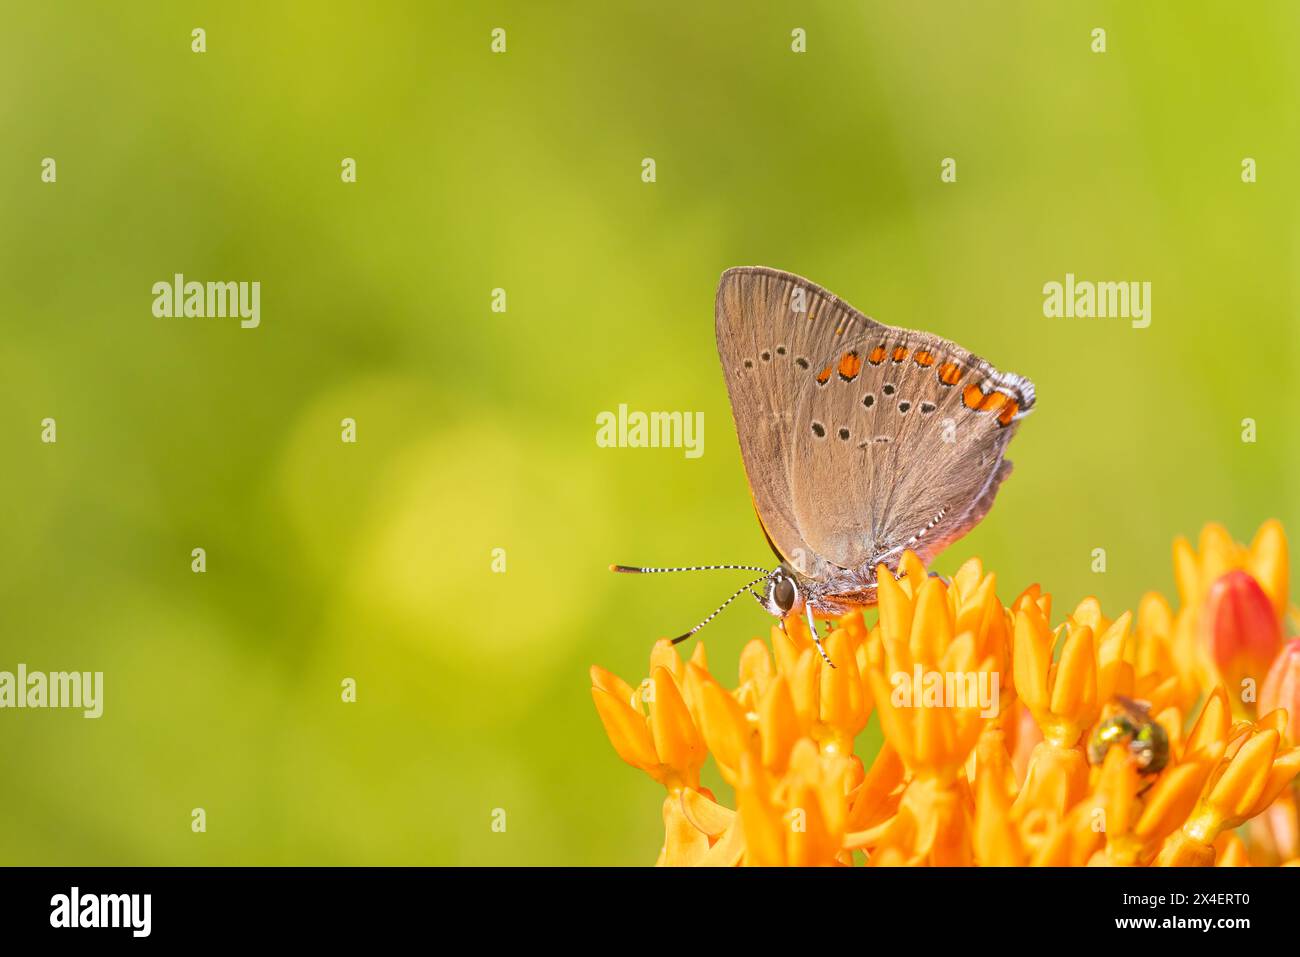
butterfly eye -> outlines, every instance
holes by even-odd
[[[787,578],[782,578],[775,583],[772,594],[773,600],[777,606],[784,612],[788,612],[794,605],[796,594],[796,590],[792,581]]]

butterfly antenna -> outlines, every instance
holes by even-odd
[[[621,573],[647,574],[654,573],[689,572],[711,570],[746,570],[766,573],[770,570],[763,567],[743,564],[720,564],[700,566],[676,567],[649,567],[612,564],[609,567],[611,571]]]
[[[768,576],[766,570],[763,576],[752,581],[741,587],[719,606],[716,610],[687,632],[673,639],[671,643],[675,645],[691,637],[711,621],[738,597]]]

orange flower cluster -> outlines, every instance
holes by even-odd
[[[1286,538],[1279,523],[1267,522],[1246,548],[1216,525],[1206,526],[1196,550],[1181,538],[1173,547],[1180,608],[1151,592],[1136,611],[1110,620],[1090,597],[1053,627],[1051,598],[1034,584],[1006,607],[997,598],[995,577],[972,558],[945,584],[908,552],[896,577],[881,567],[878,614],[870,627],[860,610],[839,618],[824,645],[836,668],[825,667],[802,618],[794,616],[743,648],[736,687],[726,687],[709,672],[703,643],[686,662],[666,640],[654,645],[648,677],[636,688],[602,668],[592,667],[593,701],[618,756],[664,785],[662,865],[1054,865],[1191,865],[1300,864],[1300,822],[1293,782],[1300,768],[1300,640],[1286,641],[1288,563]],[[874,710],[885,740],[867,767],[853,749]],[[729,807],[700,783],[701,770],[710,755],[735,798]]]

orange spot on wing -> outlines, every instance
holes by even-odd
[[[979,411],[995,411],[1001,407],[1009,398],[1006,394],[996,391],[994,391],[985,396],[979,407]]]
[[[873,349],[869,355],[868,360],[872,365],[877,365],[884,361],[887,353],[884,346],[880,345]]]
[[[1014,400],[1009,400],[998,416],[998,421],[1001,426],[1006,426],[1010,424],[1018,412],[1018,403]]]
[[[914,355],[914,361],[919,365],[923,367],[929,367],[935,362],[935,356],[931,352],[924,350],[918,350]]]
[[[860,372],[862,365],[862,360],[859,354],[855,351],[849,351],[844,354],[839,363],[838,371],[841,378],[851,382]]]
[[[979,386],[970,383],[963,392],[963,401],[966,407],[975,410],[979,408],[985,397]]]
[[[961,367],[957,363],[949,362],[940,367],[938,375],[942,384],[950,386],[954,385],[960,380],[962,373]]]
[[[909,350],[903,346],[897,346],[892,353],[892,360],[896,363],[902,362],[907,357]]]
[[[827,382],[832,374],[833,368],[831,365],[827,365],[822,371],[817,374],[816,379],[817,382],[823,384]]]

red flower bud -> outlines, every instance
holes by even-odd
[[[1270,598],[1251,575],[1241,570],[1233,570],[1219,577],[1210,588],[1205,602],[1202,624],[1205,645],[1231,697],[1239,697],[1245,679],[1253,679],[1257,686],[1264,678],[1282,643],[1281,627]]]

